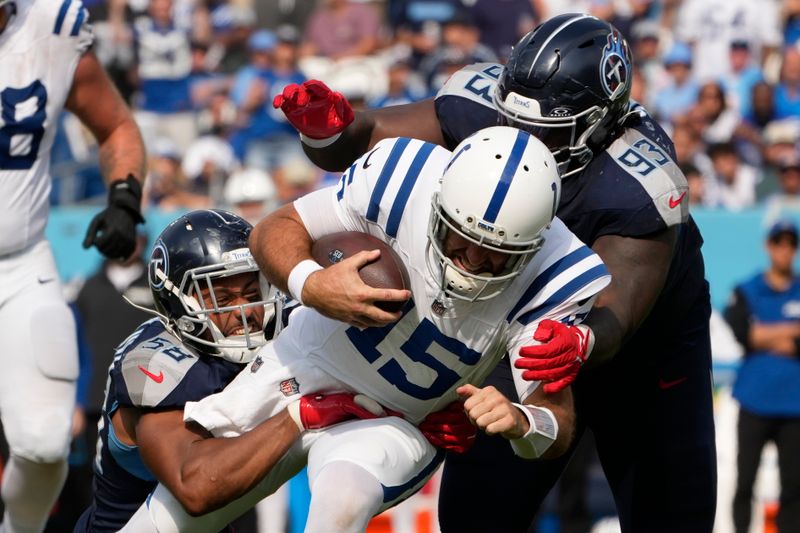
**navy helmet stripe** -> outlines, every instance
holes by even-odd
[[[76,36],[79,34],[80,28],[86,17],[87,13],[85,8],[81,8],[77,17],[72,27],[70,34],[72,36]]]
[[[529,134],[521,130],[517,132],[517,136],[508,159],[504,168],[500,179],[487,208],[486,212],[482,218],[486,221],[492,223],[495,221],[509,190],[511,183],[518,168],[524,152],[528,144],[529,138]]]
[[[65,18],[68,10],[72,0],[64,0],[61,6],[57,17],[56,22],[54,29],[54,34],[60,34],[63,24]]]
[[[380,203],[383,195],[402,155],[411,140],[408,138],[401,138],[396,141],[378,178],[370,199],[366,215],[366,219],[372,222],[376,222],[380,211]]]
[[[396,238],[400,223],[406,206],[417,179],[422,169],[436,145],[429,143],[424,143],[414,158],[404,178],[390,211],[385,232],[392,238]]]

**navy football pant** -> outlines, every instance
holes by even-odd
[[[574,385],[579,437],[587,425],[593,431],[600,460],[614,495],[623,533],[708,533],[712,530],[716,504],[716,471],[708,319],[710,308],[707,303],[695,306],[671,332],[681,331],[680,339],[629,345],[610,363],[596,370],[584,370]],[[568,461],[569,454],[553,461],[524,461],[514,456],[507,440],[480,434],[473,449],[466,455],[449,454],[445,464],[439,502],[439,517],[443,533],[510,533],[527,531],[534,515]],[[485,381],[516,399],[509,363],[506,358]],[[637,335],[646,340],[648,335]]]

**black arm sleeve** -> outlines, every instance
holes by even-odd
[[[746,352],[750,352],[751,348],[749,341],[749,334],[751,322],[750,318],[751,314],[750,309],[744,296],[738,287],[734,291],[729,303],[724,312],[724,318],[731,327],[737,341],[745,347]]]

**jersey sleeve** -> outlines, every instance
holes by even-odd
[[[94,38],[92,27],[89,21],[89,15],[81,0],[62,0],[64,1],[43,2],[51,5],[49,9],[55,17],[52,21],[52,33],[59,36],[67,51],[77,52],[78,56],[84,54],[92,45]]]
[[[126,351],[121,359],[114,364],[111,375],[115,388],[117,402],[120,406],[139,408],[157,408],[161,409],[182,408],[186,402],[214,392],[206,390],[206,384],[194,379],[191,371],[198,362],[198,357],[193,354],[166,330],[150,325]]]
[[[312,239],[316,240],[325,235],[341,231],[357,231],[370,233],[381,238],[395,238],[404,216],[413,216],[406,211],[412,194],[424,194],[432,190],[430,180],[439,180],[451,152],[433,144],[407,138],[395,138],[379,141],[372,150],[361,157],[343,173],[337,185],[316,191],[295,201],[294,205]]]
[[[598,293],[610,283],[611,277],[599,256],[568,231],[557,218],[549,233],[559,233],[565,236],[538,270],[538,274],[527,285],[509,315],[508,351],[515,383],[520,400],[525,400],[538,386],[538,382],[525,381],[522,377],[522,371],[513,367],[514,362],[519,358],[519,350],[522,346],[534,344],[533,335],[539,323],[546,319],[572,324],[581,323],[591,309]],[[556,240],[551,234],[548,239]]]
[[[497,113],[493,103],[493,95],[499,76],[502,71],[502,65],[494,63],[477,63],[463,68],[453,74],[435,96],[435,110],[448,148],[452,150],[464,139],[479,130],[497,124]]]
[[[603,179],[603,183],[616,183],[615,187],[608,186],[618,204],[615,209],[593,214],[599,217],[598,224],[605,229],[601,233],[635,237],[651,234],[687,222],[689,214],[688,182],[667,148],[656,139],[648,136],[638,129],[629,129],[601,155],[607,174]],[[604,192],[596,190],[595,195],[602,196]],[[605,215],[608,220],[601,220]]]

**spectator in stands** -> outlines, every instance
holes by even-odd
[[[247,63],[249,55],[248,42],[250,35],[254,32],[256,19],[255,14],[251,7],[245,5],[241,2],[231,3],[219,2],[211,9],[210,18],[213,31],[212,46],[209,53],[217,64],[217,69],[224,74],[232,74],[241,68]]]
[[[703,81],[721,78],[730,72],[729,55],[730,42],[739,39],[748,39],[755,61],[761,65],[770,54],[777,50],[781,44],[780,19],[779,15],[780,3],[773,0],[684,0],[681,6],[679,19],[675,25],[676,38],[693,45],[695,64],[695,74],[698,80]]]
[[[370,102],[369,107],[377,108],[410,103],[421,99],[425,96],[424,92],[414,85],[412,81],[413,72],[408,59],[397,59],[388,67],[388,88],[386,94]]]
[[[765,160],[765,144],[764,129],[774,117],[773,89],[766,81],[761,81],[754,84],[751,91],[751,101],[748,107],[749,111],[741,116],[740,122],[735,131],[735,136],[740,153],[745,161],[754,166],[760,166]]]
[[[699,87],[692,74],[692,52],[688,45],[677,41],[662,59],[670,79],[668,86],[659,90],[652,96],[654,110],[660,121],[668,123],[673,122],[676,117],[687,112],[696,103]]]
[[[435,91],[443,85],[450,73],[443,78],[444,65],[452,62],[452,58],[458,55],[461,59],[457,62],[466,64],[488,62],[496,62],[497,58],[492,50],[480,42],[480,33],[470,13],[465,10],[459,10],[448,20],[442,25],[442,46],[435,52],[423,60],[419,68],[421,74],[428,84],[431,90]]]
[[[190,93],[191,61],[190,30],[176,25],[173,14],[173,0],[150,0],[147,16],[137,18],[134,28],[134,45],[138,61],[137,74],[139,89],[138,111],[136,117],[149,150],[151,141],[160,137],[168,137],[176,144],[181,152],[186,149],[196,135],[196,125]]]
[[[409,47],[412,54],[411,61],[412,67],[416,67],[424,57],[434,52],[441,42],[441,27],[444,22],[451,19],[458,10],[465,8],[461,0],[390,0],[388,11],[388,19],[391,26],[394,31],[397,42]]]
[[[301,153],[302,149],[297,139],[296,132],[281,113],[271,106],[272,98],[281,92],[288,83],[302,83],[305,79],[296,68],[296,52],[294,43],[285,39],[280,39],[270,30],[259,30],[250,37],[249,44],[251,56],[250,63],[236,74],[230,96],[237,109],[239,126],[231,138],[231,144],[237,157],[247,166],[271,171],[287,160]],[[274,55],[275,50],[280,50],[277,56],[279,70],[275,70]]]
[[[690,206],[703,206],[705,203],[705,192],[706,186],[704,177],[697,167],[690,163],[686,163],[679,166],[687,180],[689,188],[689,200]]]
[[[773,440],[777,446],[781,489],[780,504],[776,522],[779,533],[800,532],[800,456],[796,453],[800,446],[800,320],[800,282],[793,271],[793,262],[797,252],[798,230],[792,221],[782,220],[771,226],[766,241],[766,248],[769,259],[768,269],[737,286],[725,314],[739,342],[746,347],[745,359],[738,372],[733,394],[740,404],[738,432],[737,484],[733,506],[734,525],[737,533],[747,533],[750,528],[753,488],[764,445]]]
[[[335,60],[351,57],[367,56],[376,51],[380,42],[380,19],[373,6],[348,0],[322,0],[309,18],[301,51],[302,56],[322,56]]]
[[[224,193],[224,202],[232,211],[252,224],[258,222],[278,206],[276,188],[271,176],[265,171],[253,168],[243,168],[232,173],[225,184]]]
[[[146,183],[144,197],[144,204],[165,210],[209,208],[211,204],[209,197],[193,193],[189,189],[189,184],[181,168],[181,156],[178,152],[177,147],[168,138],[162,138],[155,141],[150,151],[149,170]]]
[[[800,117],[800,49],[794,46],[784,48],[783,61],[780,73],[780,79],[774,93],[776,118],[780,119],[792,117]]]
[[[631,30],[632,39],[629,41],[632,47],[635,64],[634,74],[638,73],[642,77],[644,84],[644,93],[652,95],[670,84],[670,78],[660,56],[661,30],[658,23],[653,20],[644,20],[634,24]],[[650,109],[652,100],[641,100],[633,98]]]
[[[712,184],[706,188],[704,198],[706,205],[736,210],[751,206],[755,203],[755,189],[760,177],[758,171],[754,168],[741,163],[739,156],[733,143],[729,142],[710,145],[707,151],[712,163],[714,171],[714,178]]]
[[[713,167],[709,157],[705,152],[705,146],[697,132],[689,125],[687,121],[683,120],[675,125],[672,136],[673,141],[676,153],[676,160],[679,165],[690,163],[696,167],[700,171],[707,181],[713,179]]]
[[[542,18],[542,1],[520,0],[475,0],[469,9],[480,36],[480,43],[490,48],[497,57],[504,61],[510,53],[512,46],[523,36],[535,27]]]
[[[796,117],[787,119],[772,121],[767,124],[763,131],[764,147],[764,159],[767,164],[777,166],[783,162],[791,159],[796,156],[798,144],[800,141],[800,117]]]
[[[753,61],[749,43],[745,38],[731,41],[729,54],[730,64],[730,72],[722,80],[729,104],[739,111],[740,116],[749,116],[751,112],[753,87],[759,82],[763,81],[763,73],[761,68]]]
[[[690,117],[697,116],[701,128],[700,133],[705,143],[722,143],[730,141],[736,128],[740,122],[740,116],[736,110],[727,105],[726,96],[720,83],[713,81],[702,83],[698,94],[696,108],[690,112]]]

